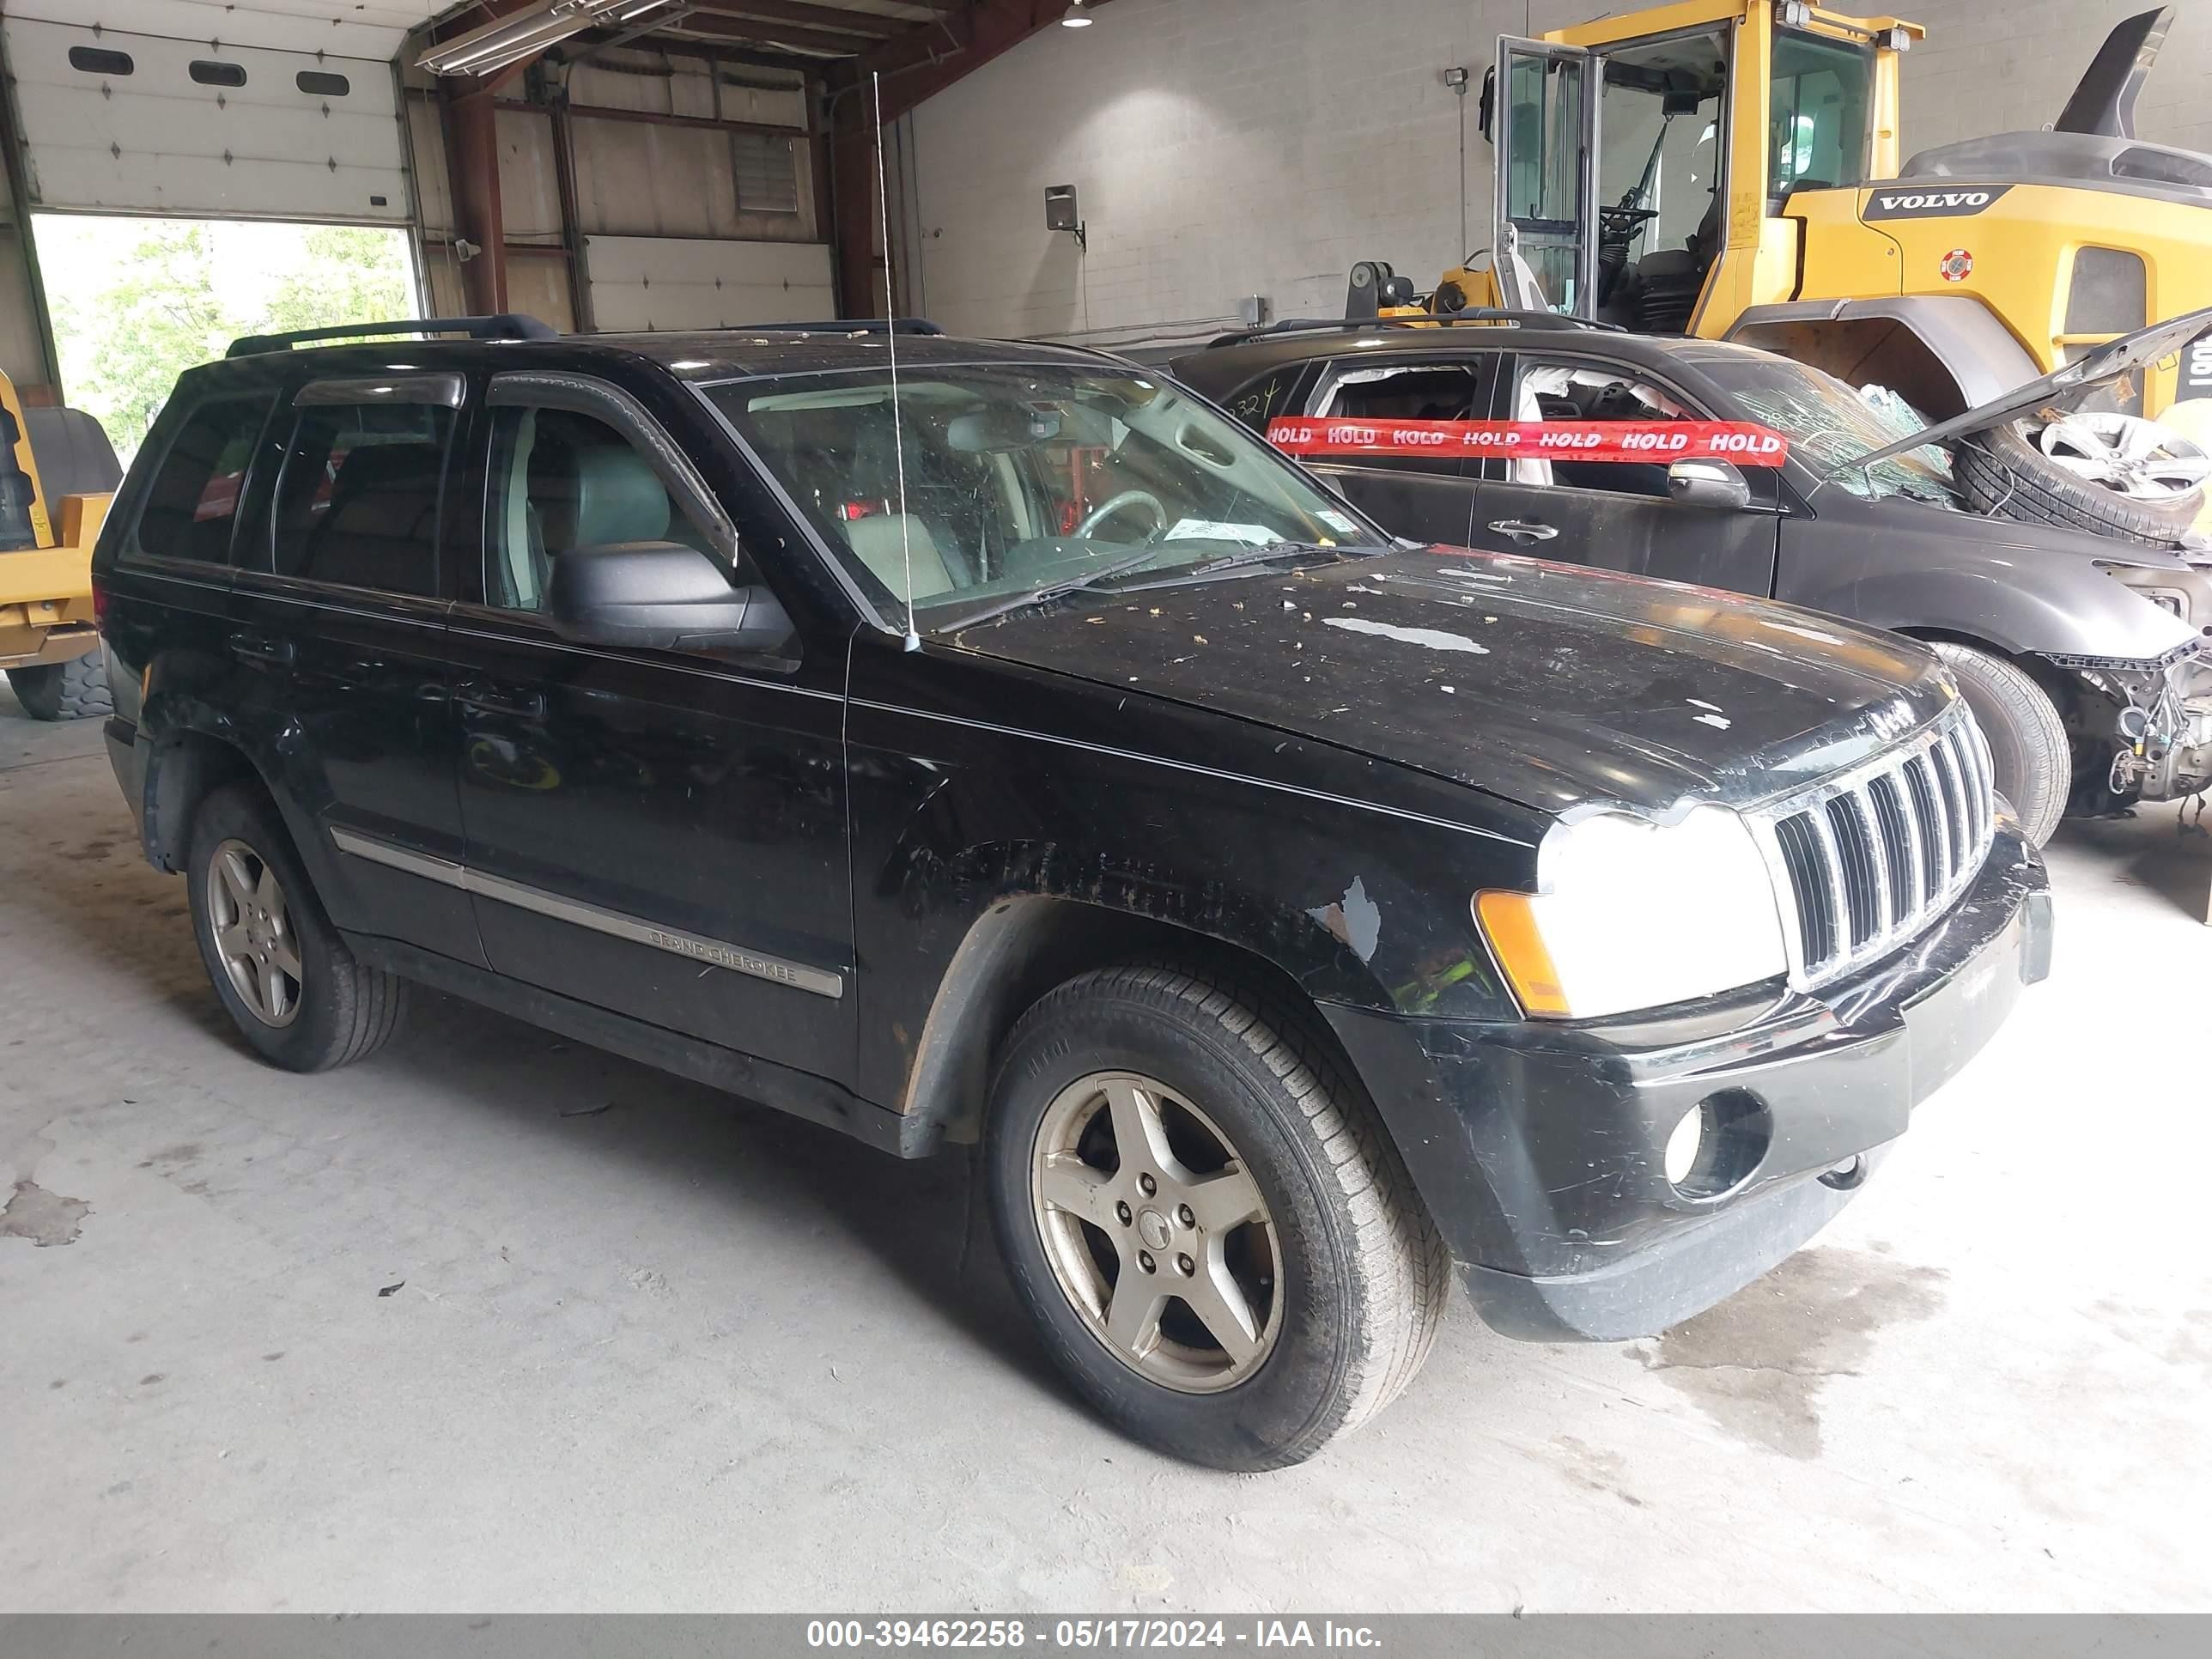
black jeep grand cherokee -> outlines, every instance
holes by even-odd
[[[253,1048],[303,1073],[362,1057],[387,1038],[416,981],[828,1124],[899,1156],[980,1140],[1005,1260],[1049,1351],[1098,1408],[1155,1445],[1230,1468],[1287,1464],[1381,1409],[1422,1362],[1455,1266],[1487,1322],[1516,1337],[1626,1339],[1693,1315],[1783,1258],[1842,1206],[1918,1102],[1972,1056],[2047,961],[2044,876],[1990,787],[1988,752],[1943,668],[1913,644],[1759,600],[1389,538],[1223,413],[1170,382],[1100,356],[877,330],[562,340],[483,338],[305,349],[267,340],[185,375],[125,483],[94,562],[117,709],[108,741],[153,863],[183,875],[214,988]]]

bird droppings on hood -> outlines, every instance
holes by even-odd
[[[1362,879],[1355,876],[1340,901],[1307,910],[1306,914],[1354,952],[1363,963],[1371,961],[1379,943],[1381,916],[1379,908],[1365,893]]]
[[[1391,639],[1400,642],[1441,651],[1473,654],[1489,654],[1489,648],[1468,636],[1432,629],[1404,627],[1362,618],[1334,617],[1325,619],[1326,625],[1356,633]]]
[[[1442,693],[1448,695],[1455,695],[1455,688],[1450,685],[1443,685],[1438,688]]]
[[[1707,710],[1716,714],[1723,713],[1720,706],[1695,697],[1685,699],[1690,706]]]
[[[1728,730],[1733,723],[1728,719],[1717,714],[1702,714],[1693,717],[1696,722],[1707,725],[1719,730]]]

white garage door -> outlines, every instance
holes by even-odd
[[[592,235],[584,240],[595,327],[603,331],[736,327],[754,324],[826,319],[835,315],[830,250],[821,244]]]
[[[340,55],[339,48],[388,53],[397,45],[397,29],[346,27],[244,6],[214,8],[220,27],[196,38],[113,27],[121,20],[158,26],[165,16],[189,25],[210,9],[186,1],[120,6],[101,27],[24,14],[60,9],[50,0],[28,5],[9,5],[3,32],[35,205],[168,215],[404,222],[411,211],[390,57]],[[325,50],[288,50],[286,41],[314,42]]]

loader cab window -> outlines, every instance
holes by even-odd
[[[1770,206],[1776,207],[1794,190],[1850,187],[1863,182],[1868,172],[1874,58],[1869,48],[1790,30],[1777,31],[1770,95],[1768,158]]]
[[[1599,173],[1597,316],[1640,331],[1676,334],[1686,332],[1698,297],[1723,240],[1726,97],[1729,41],[1723,30],[1699,30],[1626,46],[1603,57]]]

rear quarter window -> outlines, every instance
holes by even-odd
[[[209,399],[196,406],[180,427],[158,465],[137,526],[136,550],[148,556],[215,564],[227,564],[248,466],[275,398],[270,394]]]

